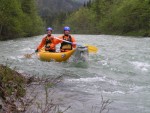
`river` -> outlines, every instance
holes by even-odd
[[[102,100],[107,101],[111,102],[102,113],[108,112],[105,110],[109,110],[109,113],[150,113],[150,38],[130,37],[119,36],[103,35],[73,35],[76,39],[79,44],[88,44],[96,46],[99,49],[96,55],[91,53],[89,55],[88,67],[74,65],[70,62],[66,63],[50,62],[45,62],[39,61],[35,55],[32,56],[32,58],[28,59],[24,57],[24,54],[30,53],[34,52],[36,48],[42,39],[43,35],[29,38],[22,38],[13,40],[5,41],[0,41],[0,52],[1,50],[0,59],[0,64],[6,64],[22,73],[26,73],[31,75],[40,76],[45,75],[55,77],[59,76],[63,76],[63,81],[54,88],[56,93],[55,94],[59,95],[59,100],[61,104],[61,108],[65,108],[68,106],[72,106],[65,113],[100,113],[100,109]],[[53,35],[57,36],[60,34],[55,34]]]

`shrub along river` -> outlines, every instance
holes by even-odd
[[[6,41],[0,41],[0,64],[6,64],[22,73],[38,76],[46,75],[52,77],[63,76],[63,80],[53,88],[55,95],[58,99],[61,108],[67,108],[68,106],[72,106],[65,113],[99,113],[101,108],[103,98],[103,102],[109,100],[110,104],[106,108],[107,111],[109,108],[109,113],[150,113],[150,38],[130,37],[117,36],[105,35],[73,35],[76,39],[79,44],[88,44],[96,46],[100,50],[95,54],[90,53],[89,55],[88,64],[83,65],[82,64],[76,64],[70,61],[61,63],[55,62],[42,62],[34,55],[29,59],[24,57],[24,54],[33,53],[38,45],[42,39],[43,35],[29,38],[24,38]],[[39,89],[39,93],[41,96],[45,94],[43,91]],[[55,34],[53,35],[57,36],[60,34]],[[59,45],[56,47],[59,48]]]

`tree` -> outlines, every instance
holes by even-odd
[[[95,16],[93,12],[92,14],[92,11],[87,8],[81,8],[81,9],[75,12],[68,17],[64,24],[67,25],[71,26],[72,30],[70,30],[74,33],[88,33],[88,34],[96,32],[95,31],[95,18],[94,20]]]
[[[16,0],[12,2],[11,0],[1,0],[0,3],[1,4],[0,7],[1,5],[0,10],[0,17],[1,15],[0,22],[0,29],[1,27],[0,33],[1,39],[5,37],[6,39],[6,37],[9,38],[17,37],[23,34],[23,30],[21,29],[22,25],[21,27],[21,21],[23,13],[21,9],[21,7],[19,3],[19,0]]]
[[[15,38],[27,36],[31,36],[39,34],[43,31],[43,23],[39,16],[38,17],[37,11],[36,9],[34,0],[14,0],[16,1],[10,0],[0,0],[0,17],[1,15],[0,22],[0,40],[3,40]]]
[[[113,9],[109,17],[107,16],[103,22],[101,28],[105,33],[111,33],[115,34],[117,33],[125,35],[125,34],[132,35],[136,35],[149,36],[150,32],[149,33],[150,23],[149,19],[150,17],[150,6],[146,0],[145,1],[137,0],[129,0],[131,1],[126,0],[122,2],[121,2],[119,6],[116,5]]]
[[[26,33],[25,36],[29,36],[38,35],[42,30],[43,32],[43,24],[41,19],[38,15],[37,11],[37,7],[35,5],[35,0],[22,0],[21,2],[22,10],[24,13],[24,18],[25,18],[27,19],[23,20],[23,28]]]

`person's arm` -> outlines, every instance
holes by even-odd
[[[62,43],[62,40],[63,40],[62,36],[59,36],[60,37],[54,38],[54,43],[57,45],[57,44]],[[59,38],[58,40],[57,38]],[[60,39],[60,40],[59,40]]]
[[[37,48],[36,52],[38,52],[45,44],[45,38],[43,38],[41,42]]]
[[[73,48],[76,48],[76,41],[74,37],[72,37],[72,44]]]
[[[52,43],[50,45],[51,49],[56,49],[56,41],[55,43],[56,39],[53,37],[55,36],[51,36],[51,39]]]

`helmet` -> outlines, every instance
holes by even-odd
[[[50,26],[49,28],[48,26],[47,31],[52,31],[53,30]]]
[[[70,31],[70,27],[66,26],[64,27],[64,31]]]

